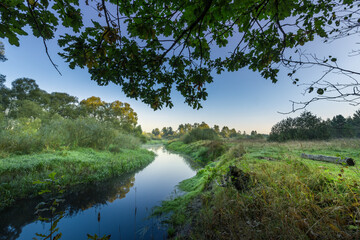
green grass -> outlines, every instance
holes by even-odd
[[[180,186],[183,190],[187,190],[189,194],[169,202],[163,203],[164,211],[170,211],[174,213],[170,222],[172,226],[178,229],[187,224],[191,224],[191,230],[186,237],[193,239],[337,239],[355,239],[360,237],[360,174],[357,166],[360,162],[360,156],[358,151],[360,147],[360,140],[331,140],[333,141],[273,143],[262,141],[234,141],[225,143],[230,149],[197,173],[194,178],[182,182]],[[223,187],[219,186],[230,165],[235,165],[251,175],[248,191],[238,192],[233,186]],[[348,167],[341,165],[299,158],[302,152],[310,154],[320,154],[332,156],[351,157],[356,161],[356,167]],[[180,142],[174,142],[169,145],[179,151],[191,156],[196,156],[197,149],[200,149],[204,142],[198,142],[187,145]],[[201,207],[195,211],[192,207],[194,199],[201,203]]]
[[[70,187],[78,184],[101,181],[106,179],[139,169],[149,164],[154,158],[154,153],[143,149],[122,149],[117,153],[113,153],[106,151],[97,151],[87,148],[81,148],[83,149],[50,151],[35,154],[16,156],[5,157],[0,159],[0,210],[12,204],[18,199],[35,196],[38,191],[37,186],[33,185],[33,181],[46,179],[49,173],[55,171],[58,176],[64,176],[61,183],[66,187]]]
[[[199,165],[204,166],[210,162],[214,160],[226,151],[227,149],[226,145],[221,141],[202,140],[190,144],[186,144],[181,141],[171,141],[166,144],[166,148],[172,151],[183,154],[189,157]]]

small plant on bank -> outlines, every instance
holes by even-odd
[[[55,178],[56,172],[51,172],[48,176],[48,178],[42,181],[40,180],[34,181],[34,185],[40,185],[42,189],[39,193],[39,195],[44,195],[46,200],[44,202],[40,202],[36,207],[36,210],[35,214],[39,215],[38,220],[45,222],[50,222],[50,228],[48,234],[44,234],[36,233],[36,237],[41,237],[41,239],[46,240],[44,239],[56,240],[61,238],[62,234],[57,226],[59,222],[64,216],[64,211],[58,211],[59,204],[64,201],[61,197],[64,191],[61,182],[61,178]],[[38,238],[32,238],[36,240]]]

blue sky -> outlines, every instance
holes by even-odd
[[[0,72],[8,77],[6,86],[10,86],[11,82],[17,78],[26,77],[34,79],[40,87],[48,92],[65,92],[78,97],[81,100],[93,96],[98,96],[103,100],[109,102],[116,100],[130,103],[131,107],[138,113],[139,123],[146,132],[158,127],[171,126],[175,128],[182,123],[206,122],[212,127],[215,123],[221,127],[225,125],[248,133],[252,130],[256,130],[261,133],[269,133],[273,125],[284,118],[298,116],[301,112],[285,115],[277,113],[291,111],[291,105],[289,100],[307,100],[302,94],[305,88],[294,86],[287,77],[285,72],[281,73],[280,81],[275,84],[268,80],[263,79],[260,74],[246,69],[231,73],[225,72],[220,75],[214,75],[214,83],[207,85],[209,95],[207,101],[203,102],[203,109],[195,110],[185,104],[183,97],[174,90],[172,97],[174,104],[172,109],[166,108],[162,110],[155,111],[145,104],[125,97],[120,87],[113,84],[106,86],[99,86],[94,82],[90,80],[90,76],[86,69],[79,69],[71,70],[63,60],[56,54],[59,50],[56,41],[48,41],[48,47],[53,60],[57,64],[63,76],[60,76],[51,64],[46,55],[42,40],[30,36],[20,38],[20,47],[11,46],[6,40],[0,39],[5,45],[5,54],[9,61],[0,64]],[[306,45],[308,52],[316,52],[319,56],[326,55],[338,56],[343,63],[350,68],[357,69],[358,58],[347,58],[348,53],[357,47],[355,37],[335,42],[331,44],[324,44],[317,42]],[[360,107],[352,106],[346,103],[324,102],[319,102],[311,104],[307,109],[324,119],[332,117],[340,113],[346,117],[351,115]],[[321,69],[313,68],[304,70],[300,76],[305,81],[310,81],[321,75]],[[224,50],[213,50],[215,54]]]

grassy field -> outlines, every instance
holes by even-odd
[[[226,151],[218,157],[216,161],[208,163],[194,178],[181,182],[180,188],[189,192],[187,195],[163,204],[162,208],[158,209],[157,213],[170,211],[174,212],[170,222],[169,234],[181,239],[183,235],[193,239],[353,239],[360,238],[360,172],[357,166],[360,162],[360,140],[340,140],[308,142],[271,143],[264,141],[244,141],[223,142]],[[230,167],[235,165],[250,175],[250,179],[247,189],[242,191],[236,190],[231,184],[224,187],[222,183]],[[200,141],[188,145],[178,142],[168,143],[168,149],[186,154],[193,157],[212,151],[208,141]],[[301,153],[346,157],[352,157],[356,163],[356,167],[347,167],[342,165],[303,159],[299,157]]]
[[[154,153],[141,148],[133,149],[122,149],[115,153],[107,151],[98,151],[88,148],[81,148],[70,150],[50,150],[39,153],[27,155],[16,155],[0,158],[0,210],[11,205],[18,199],[35,196],[39,190],[39,186],[34,185],[32,181],[46,179],[49,173],[54,171],[58,177],[63,176],[62,183],[65,187],[70,187],[78,184],[101,181],[106,179],[139,169],[149,164],[155,157]]]

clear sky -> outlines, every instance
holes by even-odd
[[[0,64],[0,73],[6,75],[7,79],[6,85],[10,86],[11,82],[17,78],[26,77],[34,79],[41,89],[51,92],[65,92],[78,97],[81,100],[93,96],[97,96],[108,103],[117,100],[130,103],[131,107],[138,113],[139,123],[146,132],[158,127],[171,126],[175,128],[182,123],[206,122],[212,127],[215,123],[221,127],[225,125],[248,133],[252,130],[256,130],[260,133],[269,133],[273,125],[284,118],[298,116],[301,112],[285,115],[277,113],[291,111],[291,104],[288,100],[306,100],[309,96],[302,96],[304,88],[295,86],[286,76],[287,72],[282,72],[280,80],[276,85],[267,80],[263,79],[260,74],[247,69],[243,69],[237,72],[226,72],[220,75],[214,75],[214,83],[207,85],[209,95],[207,101],[203,102],[203,109],[195,110],[185,104],[181,95],[174,91],[172,97],[174,104],[174,108],[155,111],[145,104],[125,97],[120,87],[113,84],[106,86],[99,86],[91,80],[87,69],[79,69],[71,70],[57,53],[59,49],[56,41],[48,41],[48,47],[53,60],[58,65],[62,75],[61,77],[51,64],[46,55],[42,40],[29,36],[21,38],[20,47],[11,46],[6,40],[0,39],[5,45],[5,54],[9,61]],[[350,51],[357,48],[355,37],[329,44],[317,42],[307,45],[308,52],[317,52],[318,56],[329,55],[343,57],[343,63],[350,68],[356,69],[359,62],[359,57],[348,58],[347,56]],[[307,109],[323,119],[330,118],[340,113],[346,117],[351,115],[360,107],[352,106],[346,103],[324,102],[318,102],[310,105]],[[321,75],[321,70],[316,68],[304,70],[301,76],[304,81],[310,81]]]

